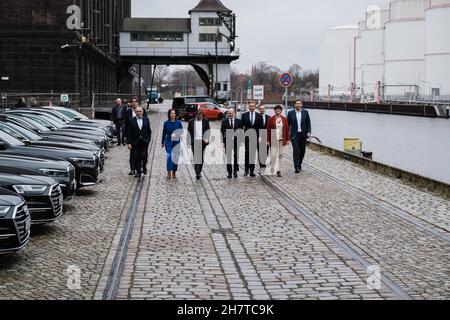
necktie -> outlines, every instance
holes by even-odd
[[[231,128],[234,129],[234,119],[231,119]]]

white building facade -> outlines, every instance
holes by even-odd
[[[190,18],[126,18],[120,35],[121,57],[136,63],[157,64],[167,64],[192,65],[198,73],[207,86],[210,94],[221,100],[227,100],[231,91],[230,82],[230,63],[240,57],[234,46],[235,32],[235,17],[230,10],[223,5],[220,0],[202,0],[189,12]]]

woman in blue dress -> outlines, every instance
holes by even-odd
[[[177,120],[176,111],[172,109],[168,111],[168,120],[164,124],[162,138],[162,147],[166,149],[167,165],[167,179],[176,178],[176,173],[178,169],[178,163],[180,152],[180,145],[181,136],[183,133],[183,127],[181,121]]]

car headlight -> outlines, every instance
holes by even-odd
[[[71,158],[69,159],[78,165],[81,166],[95,166],[95,157],[94,155],[92,159],[84,158]]]
[[[58,170],[42,168],[43,169],[39,169],[39,171],[54,178],[68,178],[68,171]]]
[[[22,195],[41,195],[45,193],[47,191],[48,187],[49,186],[43,185],[13,185],[13,187],[17,193],[21,194]]]
[[[2,218],[6,216],[10,211],[12,207],[10,206],[0,206],[0,218]]]

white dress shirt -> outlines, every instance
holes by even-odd
[[[133,118],[136,117],[136,114],[134,110],[132,110],[132,116]]]
[[[140,130],[142,130],[143,124],[143,118],[137,118],[137,123]]]
[[[250,117],[250,121],[252,125],[253,126],[255,122],[255,112],[251,112],[249,113]]]
[[[302,132],[301,125],[302,118],[302,114],[301,109],[298,113],[296,110],[296,115],[298,127],[298,132],[300,133]]]
[[[195,140],[203,140],[203,121],[201,120],[196,120],[195,123]]]

